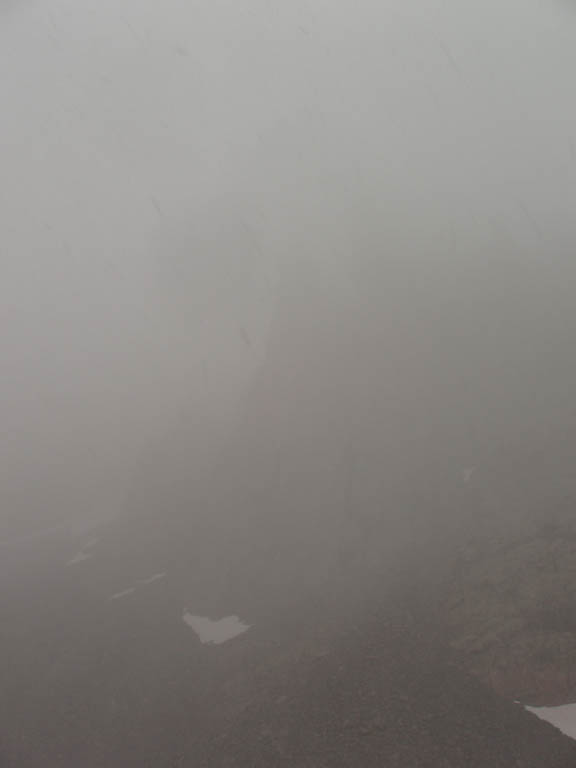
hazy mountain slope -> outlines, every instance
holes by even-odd
[[[576,743],[514,704],[499,698],[449,664],[443,652],[401,629],[374,628],[349,636],[333,648],[316,654],[307,654],[269,672],[262,681],[259,695],[213,741],[203,766],[217,765],[229,768],[389,768],[501,768],[568,768],[576,762]]]
[[[573,518],[559,520],[550,515],[549,521],[537,527],[525,525],[524,529],[474,541],[462,552],[462,557],[445,584],[440,601],[440,615],[445,627],[446,641],[456,652],[462,665],[507,697],[535,705],[556,705],[573,702],[576,697],[576,533]]]
[[[0,742],[9,768],[78,768],[207,766],[316,768],[337,767],[459,768],[468,763],[475,768],[566,768],[575,764],[574,744],[515,705],[500,698],[448,663],[447,650],[440,651],[434,609],[444,596],[437,552],[428,562],[418,561],[419,548],[373,567],[364,567],[360,547],[345,551],[318,526],[309,530],[269,529],[253,541],[204,515],[130,516],[88,535],[55,547],[40,569],[25,579],[27,550],[22,549],[15,582],[7,569],[0,587],[2,681]],[[237,613],[252,629],[226,646],[203,647],[182,620],[183,610],[215,618]],[[412,609],[411,627],[389,628],[386,616],[395,615],[398,604]],[[388,551],[384,527],[373,530],[375,551]],[[79,550],[91,557],[68,566]],[[365,619],[376,611],[383,619],[372,625]],[[206,734],[220,733],[222,739],[206,744]],[[117,600],[113,596],[135,586],[135,591]],[[166,576],[149,584],[145,582],[159,572]]]

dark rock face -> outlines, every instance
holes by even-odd
[[[498,697],[479,682],[449,663],[446,653],[406,629],[375,627],[350,636],[324,653],[306,654],[269,671],[261,682],[257,695],[213,740],[201,766],[219,765],[223,768],[401,768],[507,768],[569,768],[576,759],[576,744],[551,726],[535,718],[518,705]]]
[[[469,552],[454,571],[441,606],[441,614],[449,644],[465,667],[506,697],[537,706],[553,706],[576,701],[576,537],[571,523],[545,523],[519,537],[510,536],[485,542],[474,554]]]

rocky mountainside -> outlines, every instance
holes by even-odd
[[[571,579],[568,536],[547,529],[519,538],[515,547],[494,541],[469,557],[468,570],[442,586],[417,571],[409,584],[392,583],[392,573],[383,572],[346,594],[347,580],[356,578],[352,562],[336,568],[323,588],[312,588],[307,563],[316,559],[316,544],[307,553],[292,540],[285,542],[286,551],[251,549],[219,580],[218,567],[233,561],[218,530],[199,524],[186,528],[182,517],[175,528],[136,520],[100,533],[100,538],[63,545],[57,559],[42,564],[42,573],[16,589],[6,577],[0,591],[2,669],[0,763],[15,768],[49,765],[55,768],[138,766],[174,768],[395,768],[570,768],[576,764],[576,744],[517,704],[493,691],[472,663],[474,648],[457,646],[465,636],[491,637],[483,623],[454,605],[458,591],[468,596],[468,605],[479,604],[473,585],[490,573],[497,577],[495,595],[509,572],[510,603],[485,602],[494,615],[494,632],[503,648],[510,639],[508,614],[517,603],[521,583],[535,585],[534,568],[558,552],[566,586]],[[181,619],[183,609],[215,618],[237,613],[251,626],[248,632],[224,645],[203,646]],[[90,557],[69,566],[77,549]],[[221,544],[221,561],[210,560],[205,552],[217,553]],[[515,631],[529,631],[528,608],[525,623]]]
[[[31,541],[2,563],[0,650],[0,764],[14,768],[118,768],[444,768],[568,768],[576,765],[575,743],[513,702],[556,703],[574,701],[572,612],[576,551],[569,502],[559,515],[553,491],[559,464],[534,456],[457,473],[443,461],[420,477],[412,475],[395,487],[391,504],[358,505],[325,475],[306,488],[308,460],[295,445],[285,455],[265,454],[266,462],[240,472],[236,482],[203,499],[182,481],[187,466],[166,461],[167,471],[149,469],[134,511],[96,530],[52,543],[39,562]],[[182,619],[185,611],[215,620],[237,614],[251,629],[226,645],[204,646]],[[562,488],[569,491],[571,444],[567,438],[562,454]],[[347,488],[346,456],[341,465],[342,485]],[[296,501],[284,492],[296,486]]]
[[[449,654],[410,627],[389,624],[370,626],[344,636],[330,648],[306,653],[267,670],[253,699],[213,738],[199,766],[231,768],[460,768],[465,765],[474,768],[568,768],[576,763],[576,743],[526,711],[521,706],[500,697],[450,663]]]
[[[565,517],[525,528],[521,535],[511,533],[469,543],[443,591],[440,612],[448,644],[456,653],[462,665],[504,696],[536,706],[553,706],[576,701],[576,530],[570,518]]]

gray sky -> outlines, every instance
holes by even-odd
[[[2,485],[8,506],[51,516],[57,506],[76,515],[118,507],[142,451],[185,414],[197,425],[199,471],[206,467],[242,417],[245,398],[257,380],[281,293],[285,325],[298,327],[297,285],[308,286],[308,303],[345,330],[354,325],[362,342],[359,369],[375,383],[362,388],[363,396],[377,398],[374,357],[380,327],[396,329],[387,340],[394,387],[420,427],[407,435],[443,434],[440,415],[455,402],[458,430],[471,402],[477,405],[472,427],[487,441],[504,417],[508,437],[561,424],[572,414],[576,369],[572,361],[576,330],[573,305],[576,179],[576,106],[572,84],[576,63],[576,17],[569,3],[538,0],[487,0],[474,4],[453,0],[292,0],[15,0],[0,7],[0,253]]]

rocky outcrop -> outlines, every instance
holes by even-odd
[[[449,662],[449,654],[412,631],[392,626],[378,626],[351,633],[321,653],[306,653],[271,669],[260,682],[257,692],[213,739],[197,768],[217,765],[224,768],[401,768],[527,768],[568,768],[576,764],[576,743],[512,702],[503,699]]]
[[[576,701],[576,533],[572,521],[564,520],[532,526],[521,536],[506,535],[474,543],[463,553],[446,586],[440,612],[446,639],[464,668],[473,673],[507,698],[538,706],[552,706]]]

